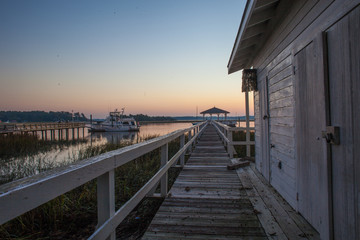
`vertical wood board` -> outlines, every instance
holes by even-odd
[[[360,52],[359,43],[360,7],[358,7],[349,14],[327,30],[328,61],[329,67],[329,102],[330,122],[332,126],[338,126],[340,129],[340,145],[331,145],[332,175],[333,205],[334,239],[354,239],[359,236],[359,188],[359,179],[358,175],[360,156],[358,149],[360,145],[359,138],[360,131],[358,126],[360,118],[359,113],[360,100],[359,102],[360,60],[359,56]]]

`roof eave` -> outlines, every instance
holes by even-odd
[[[231,70],[231,65],[232,65],[236,54],[236,50],[238,49],[241,39],[242,36],[246,28],[246,26],[250,18],[252,12],[257,0],[248,0],[246,4],[240,25],[238,31],[234,44],[227,67],[228,67],[228,74],[232,73]]]
[[[238,71],[245,68],[250,68],[253,64],[254,60],[269,36],[270,36],[273,28],[276,24],[280,16],[284,14],[287,11],[278,11],[280,3],[281,1],[285,7],[289,7],[292,4],[279,0],[248,0],[244,12],[239,28],[228,64],[228,74]]]

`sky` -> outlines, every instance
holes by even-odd
[[[241,92],[241,72],[227,75],[227,65],[239,26],[246,0],[120,0],[116,1],[66,0],[0,0],[0,111],[28,111],[32,110],[82,112],[88,116],[105,117],[110,110],[125,108],[125,114],[145,114],[153,116],[196,116],[196,108],[200,112],[215,106],[229,111],[232,116],[245,115],[244,96]]]

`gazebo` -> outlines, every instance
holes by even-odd
[[[202,114],[203,114],[203,119],[205,119],[205,114],[210,114],[210,118],[212,118],[212,115],[215,114],[218,116],[218,120],[219,120],[220,114],[224,114],[225,116],[225,121],[227,117],[227,114],[231,113],[229,112],[228,111],[217,108],[214,105],[214,107],[205,111],[199,113]]]

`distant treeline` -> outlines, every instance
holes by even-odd
[[[171,118],[173,117],[159,116],[150,116],[142,114],[138,114],[134,115],[130,115],[130,117],[132,117],[137,121],[174,121],[177,119]]]
[[[70,121],[88,121],[89,119],[82,113],[76,112],[72,117],[72,113],[63,111],[59,112],[49,111],[51,112],[39,111],[0,111],[0,121],[5,122],[15,122],[19,123],[26,122],[47,122]],[[175,119],[171,117],[159,116],[150,116],[142,114],[135,114],[137,115],[123,116],[126,117],[133,117],[137,121],[175,121]]]
[[[60,111],[62,112],[57,112],[49,111],[51,112],[39,111],[0,111],[0,120],[3,122],[20,122],[18,123],[25,122],[47,122],[70,121],[87,121],[87,119],[83,113],[76,112],[73,117],[72,113],[68,112]]]

